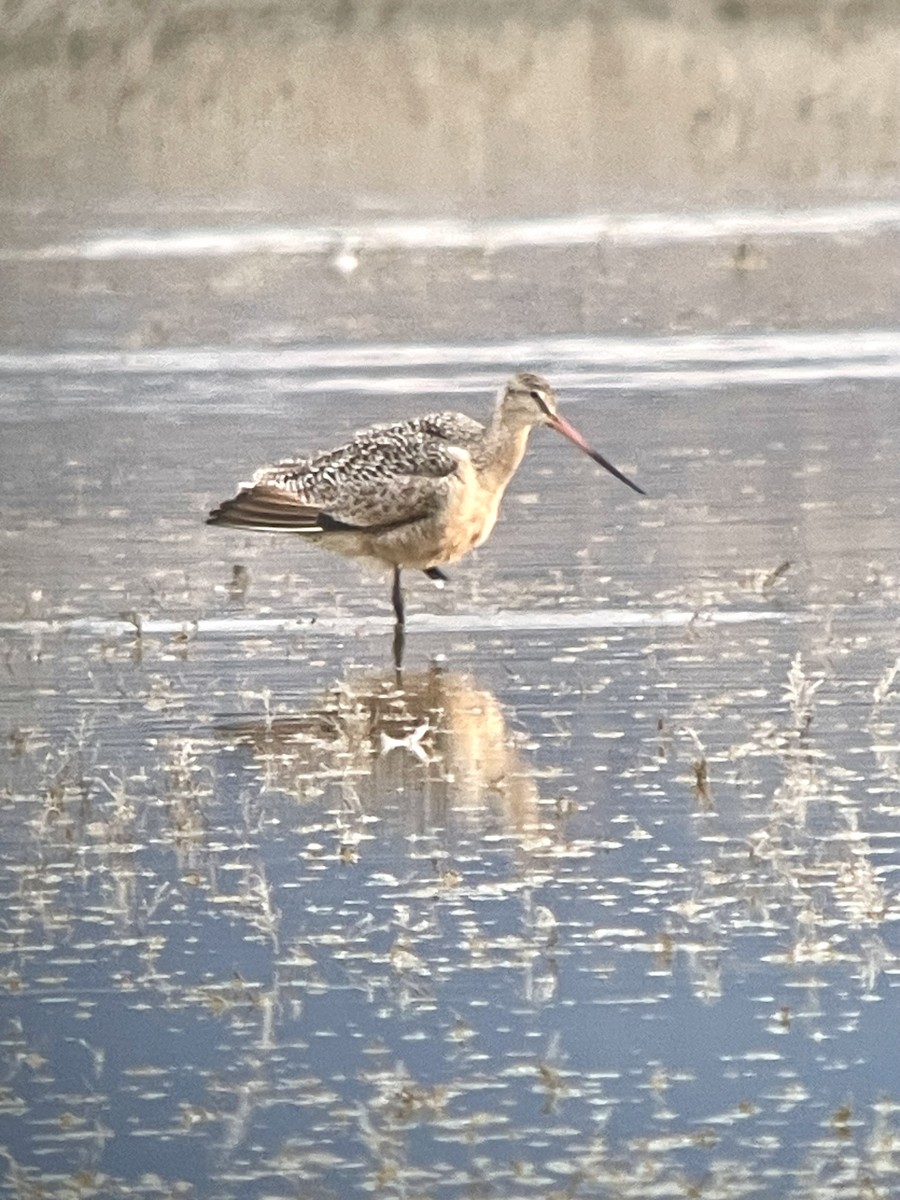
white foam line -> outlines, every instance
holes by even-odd
[[[768,236],[871,235],[900,228],[900,204],[892,201],[807,208],[730,210],[707,213],[593,213],[529,219],[469,221],[440,219],[401,219],[328,226],[253,226],[240,229],[197,229],[97,236],[30,249],[3,248],[0,259],[8,261],[48,261],[231,257],[244,254],[287,254],[360,253],[369,250],[498,250],[520,247],[575,247],[609,241],[634,245],[648,245]]]
[[[684,627],[695,625],[738,625],[763,622],[796,623],[810,619],[806,614],[764,609],[742,610],[640,609],[636,608],[562,612],[558,610],[505,611],[447,616],[426,613],[414,615],[407,628],[407,634],[444,632],[456,634],[521,631],[574,631]],[[157,618],[132,620],[88,617],[63,620],[30,620],[0,623],[0,634],[36,637],[69,634],[98,637],[185,636],[247,637],[282,634],[358,636],[369,633],[380,633],[393,628],[393,619],[383,616],[310,619],[267,617],[219,617],[185,621]]]
[[[552,363],[556,383],[587,386],[633,386],[663,374],[667,386],[696,387],[700,382],[724,378],[750,382],[828,377],[889,378],[900,372],[900,330],[837,330],[826,333],[780,333],[667,337],[526,338],[480,345],[455,343],[407,345],[355,344],[335,347],[205,348],[164,348],[132,352],[96,351],[0,354],[0,373],[149,374],[342,373],[291,382],[294,391],[349,390],[423,392],[448,389],[447,371],[454,369],[453,388],[495,386],[497,363]],[[428,367],[440,375],[422,374]]]
[[[778,386],[830,380],[890,380],[900,377],[900,355],[888,361],[872,362],[853,360],[829,362],[750,366],[698,367],[692,370],[667,369],[658,367],[626,371],[563,371],[553,367],[553,383],[560,390],[575,388],[611,391],[633,391],[656,387],[672,391],[691,391],[732,386]],[[292,389],[299,393],[345,393],[413,395],[441,394],[450,390],[447,379],[412,378],[405,376],[382,377],[376,380],[365,376],[343,376],[313,381]],[[453,392],[481,392],[496,389],[497,375],[491,374],[453,381]],[[509,359],[513,363],[535,360]]]

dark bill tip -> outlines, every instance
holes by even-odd
[[[574,427],[557,414],[554,414],[550,425],[578,447],[599,465],[638,494],[643,495],[647,493],[591,446]]]

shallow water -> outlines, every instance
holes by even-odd
[[[8,338],[0,363],[4,785],[0,841],[3,1193],[223,1197],[481,1196],[842,1197],[897,1191],[900,787],[896,385],[900,340],[892,331],[747,331],[659,336],[540,335],[460,341],[194,342],[130,345],[131,308],[79,284],[50,315],[68,335]],[[325,445],[367,422],[448,406],[483,413],[492,387],[521,365],[546,371],[560,387],[567,416],[650,493],[640,500],[549,433],[537,432],[490,543],[452,571],[448,590],[409,578],[410,623],[402,678],[393,673],[387,582],[316,550],[204,527],[204,512],[260,461]],[[202,280],[191,297],[204,327]]]

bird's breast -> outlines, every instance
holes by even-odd
[[[486,480],[474,467],[468,457],[460,465],[459,470],[450,487],[444,520],[444,562],[454,561],[485,542],[496,524],[507,480],[499,482]]]
[[[452,446],[451,452],[458,464],[456,471],[435,482],[430,513],[375,535],[360,533],[352,544],[345,542],[343,535],[328,535],[328,543],[345,554],[371,557],[385,563],[425,570],[458,560],[486,541],[496,524],[503,495],[512,473],[508,471],[490,473],[477,469],[466,449]]]

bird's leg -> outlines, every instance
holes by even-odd
[[[394,603],[394,611],[398,622],[394,627],[394,667],[398,677],[403,663],[403,648],[406,643],[406,613],[403,609],[403,590],[400,585],[400,568],[394,567],[394,585],[391,589],[391,599]]]
[[[395,626],[393,642],[393,658],[398,687],[402,685],[402,667],[405,644],[405,626],[398,622]]]
[[[439,567],[432,567],[424,570],[424,574],[440,588],[449,581],[447,576]]]
[[[392,598],[397,624],[402,627],[405,623],[405,610],[400,578],[400,567],[395,565],[393,575]]]
[[[395,669],[399,675],[401,670],[405,641],[405,610],[400,578],[401,574],[400,567],[395,565],[393,577],[392,599],[396,620],[393,643],[393,654]]]

